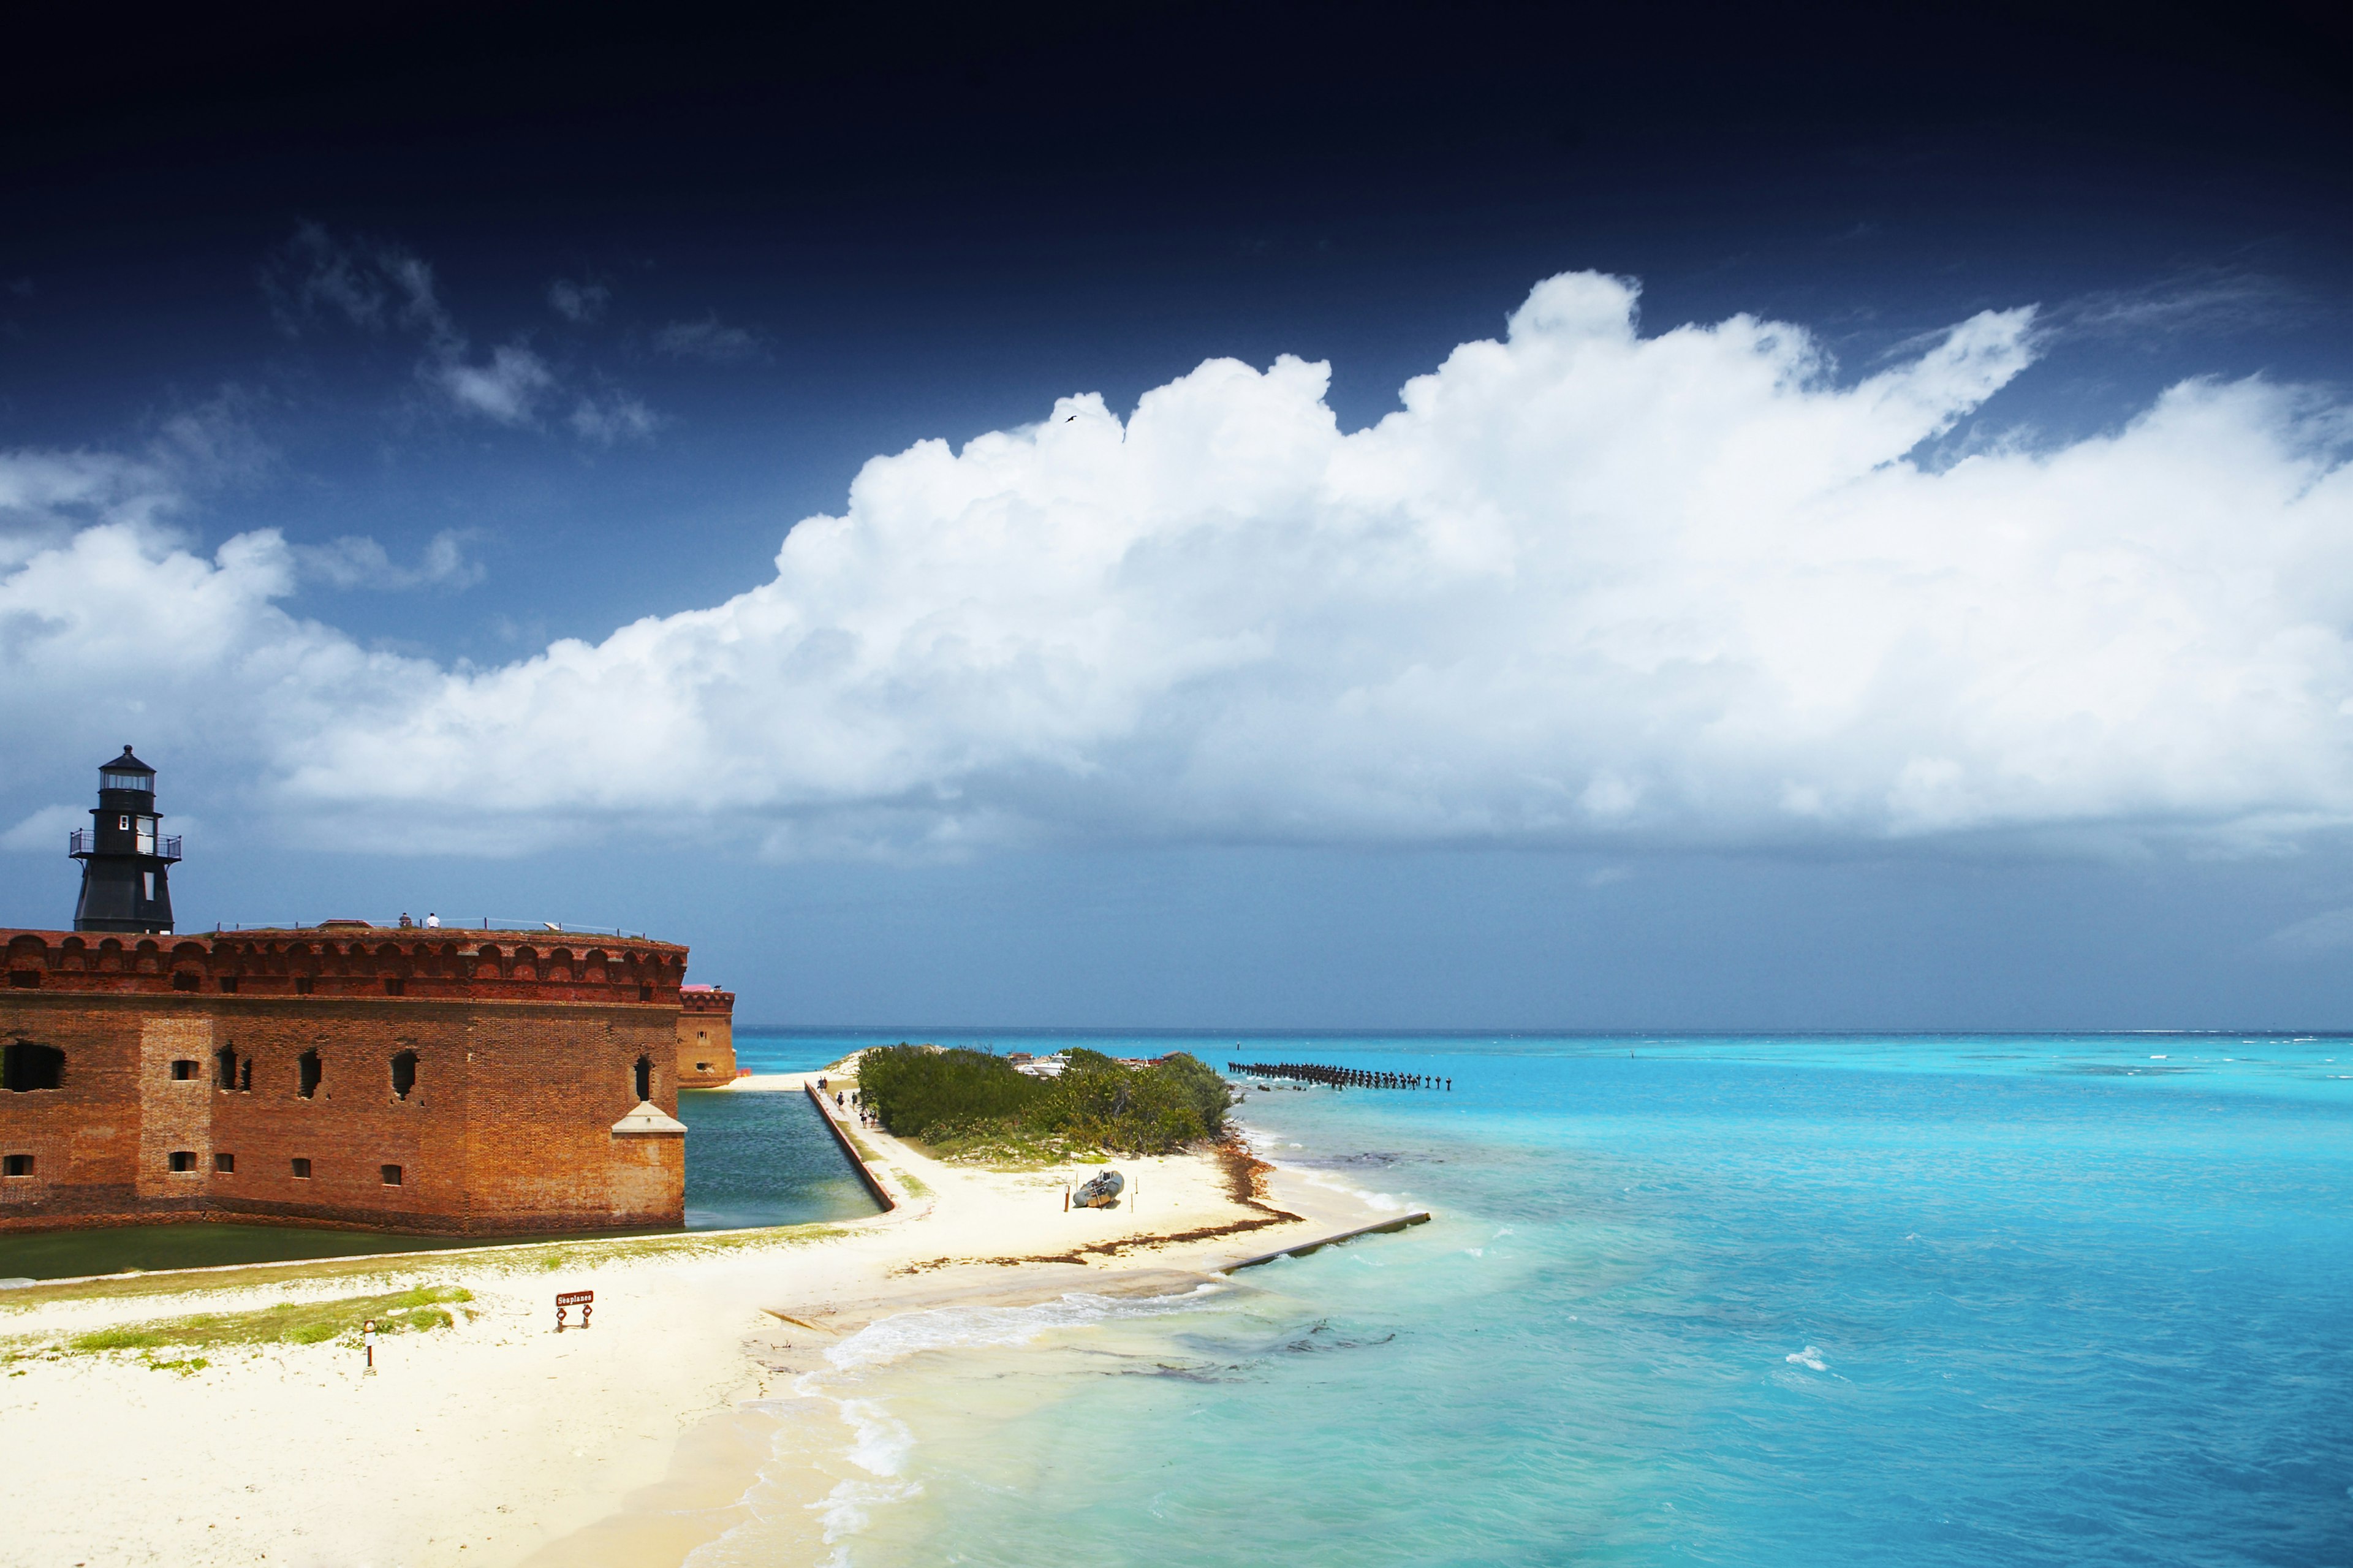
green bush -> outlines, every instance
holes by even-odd
[[[1018,1072],[1007,1060],[983,1051],[903,1045],[869,1049],[860,1059],[858,1082],[864,1100],[892,1134],[921,1139],[952,1152],[1027,1151],[1047,1155],[1074,1149],[1159,1153],[1215,1134],[1222,1129],[1228,1092],[1221,1078],[1198,1060],[1181,1052],[1155,1066],[1129,1067],[1092,1049],[1071,1048],[1059,1079],[1041,1079]]]
[[[472,1293],[461,1288],[422,1286],[395,1293],[308,1302],[290,1302],[244,1312],[198,1314],[173,1321],[97,1331],[70,1340],[67,1348],[77,1352],[165,1347],[209,1347],[273,1343],[316,1344],[356,1332],[367,1320],[377,1320],[381,1331],[423,1331],[454,1326],[454,1319],[442,1304],[470,1302]]]
[[[988,1053],[965,1048],[943,1050],[904,1044],[869,1050],[860,1058],[858,1080],[861,1095],[894,1134],[928,1138],[950,1136],[992,1121],[1024,1121],[1047,1088],[1045,1081],[1016,1072],[1008,1062]]]

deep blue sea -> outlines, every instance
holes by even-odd
[[[1025,1036],[983,1036],[1003,1047],[1189,1048],[1211,1061],[1293,1059],[1451,1076],[1455,1090],[1255,1093],[1238,1113],[1266,1156],[1311,1176],[1437,1214],[1432,1224],[1242,1273],[1198,1294],[1144,1303],[1077,1298],[1026,1310],[962,1309],[886,1321],[839,1347],[790,1402],[760,1519],[696,1555],[696,1563],[1223,1564],[2337,1564],[2353,1563],[2353,1040],[2246,1036],[1715,1038]],[[816,1066],[873,1036],[746,1037],[745,1066]],[[787,1483],[815,1464],[832,1488],[813,1508]]]

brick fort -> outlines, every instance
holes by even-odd
[[[167,884],[180,840],[161,835],[151,770],[127,748],[101,769],[100,805],[69,845],[84,873],[74,931],[0,930],[0,1231],[168,1221],[240,1220],[467,1236],[672,1226],[683,1223],[684,1126],[676,1120],[678,1088],[733,1080],[732,993],[683,984],[689,952],[677,943],[552,931],[384,926],[351,919],[304,928],[174,934]]]

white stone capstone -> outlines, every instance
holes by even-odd
[[[666,1114],[648,1100],[643,1101],[612,1126],[611,1131],[614,1135],[681,1134],[687,1131],[685,1124]]]

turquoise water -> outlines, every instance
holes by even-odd
[[[1186,1045],[1209,1059],[1298,1059],[1452,1076],[1456,1091],[1256,1094],[1240,1112],[1267,1154],[1315,1178],[1437,1212],[1433,1224],[1247,1272],[1201,1294],[1146,1303],[1073,1298],[1029,1310],[953,1310],[889,1320],[836,1348],[789,1402],[760,1519],[697,1555],[697,1563],[994,1564],[2340,1564],[2353,1561],[2353,1040],[2250,1036],[1928,1038],[1095,1038],[1122,1053]],[[815,1463],[826,1502],[801,1507],[793,1479]]]
[[[827,1221],[872,1215],[876,1206],[805,1097],[798,1093],[685,1090],[680,1094],[680,1118],[688,1124],[685,1228],[702,1230]],[[0,1279],[52,1279],[133,1269],[156,1270],[498,1245],[500,1238],[424,1237],[285,1226],[206,1223],[114,1227],[0,1236]],[[565,1239],[542,1234],[505,1239],[518,1243]],[[660,1234],[606,1231],[586,1234]]]

